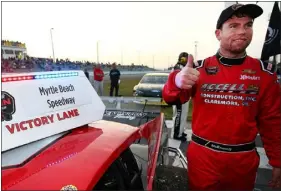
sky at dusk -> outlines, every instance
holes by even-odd
[[[154,64],[156,68],[165,68],[176,63],[179,53],[183,51],[194,54],[195,50],[193,42],[198,41],[198,60],[213,55],[218,49],[219,45],[214,33],[217,20],[221,12],[225,6],[225,2],[122,2],[6,2],[2,2],[2,39],[18,41],[26,43],[28,55],[36,57],[52,57],[52,51],[50,29],[54,27],[53,34],[53,39],[56,58],[68,58],[72,60],[76,60],[97,61],[97,43],[99,40],[99,60],[102,62],[111,62],[115,61],[121,63],[123,54],[123,64],[142,64],[152,66],[154,57]],[[263,44],[268,24],[268,19],[273,7],[274,2],[261,2],[257,3],[264,9],[263,15],[254,21],[254,33],[253,40],[247,51],[250,56],[256,57],[260,57]]]

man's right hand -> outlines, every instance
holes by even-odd
[[[183,89],[191,89],[192,87],[196,82],[199,78],[200,73],[195,69],[193,67],[193,56],[191,55],[188,56],[188,61],[185,67],[178,73],[177,74],[175,78],[175,83],[178,88]]]

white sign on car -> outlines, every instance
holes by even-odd
[[[66,131],[101,119],[105,110],[105,106],[82,71],[58,71],[54,72],[41,72],[22,74],[2,74],[1,108],[2,128],[2,151],[8,150],[40,139]]]

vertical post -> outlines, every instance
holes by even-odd
[[[197,61],[197,53],[198,55],[197,51],[197,47],[198,41],[193,42],[195,43],[195,48],[194,52],[195,50],[194,55],[194,60]]]
[[[97,41],[97,63],[99,63],[99,41]]]
[[[50,29],[51,41],[52,45],[53,59],[54,64],[55,63],[55,59],[54,46],[53,42],[52,31],[54,28],[52,28]]]
[[[140,65],[140,51],[138,51],[138,65]]]
[[[153,70],[155,68],[154,65],[154,54],[153,57]]]
[[[168,70],[170,66],[170,56],[168,56]]]
[[[123,65],[123,49],[121,49],[121,65]]]

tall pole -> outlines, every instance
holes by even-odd
[[[168,70],[170,66],[170,56],[168,56]]]
[[[154,59],[155,55],[153,55],[153,70],[155,68],[154,65]]]
[[[99,41],[97,41],[97,63],[99,63]]]
[[[121,65],[123,65],[123,48],[121,51]]]
[[[196,62],[197,60],[197,53],[198,55],[197,49],[198,41],[193,42],[195,43],[195,47],[194,58]]]
[[[55,58],[54,47],[53,41],[52,30],[55,28],[51,28],[50,30],[51,40],[52,46],[53,58],[53,62],[55,62]]]
[[[140,65],[140,51],[138,51],[138,65]]]

